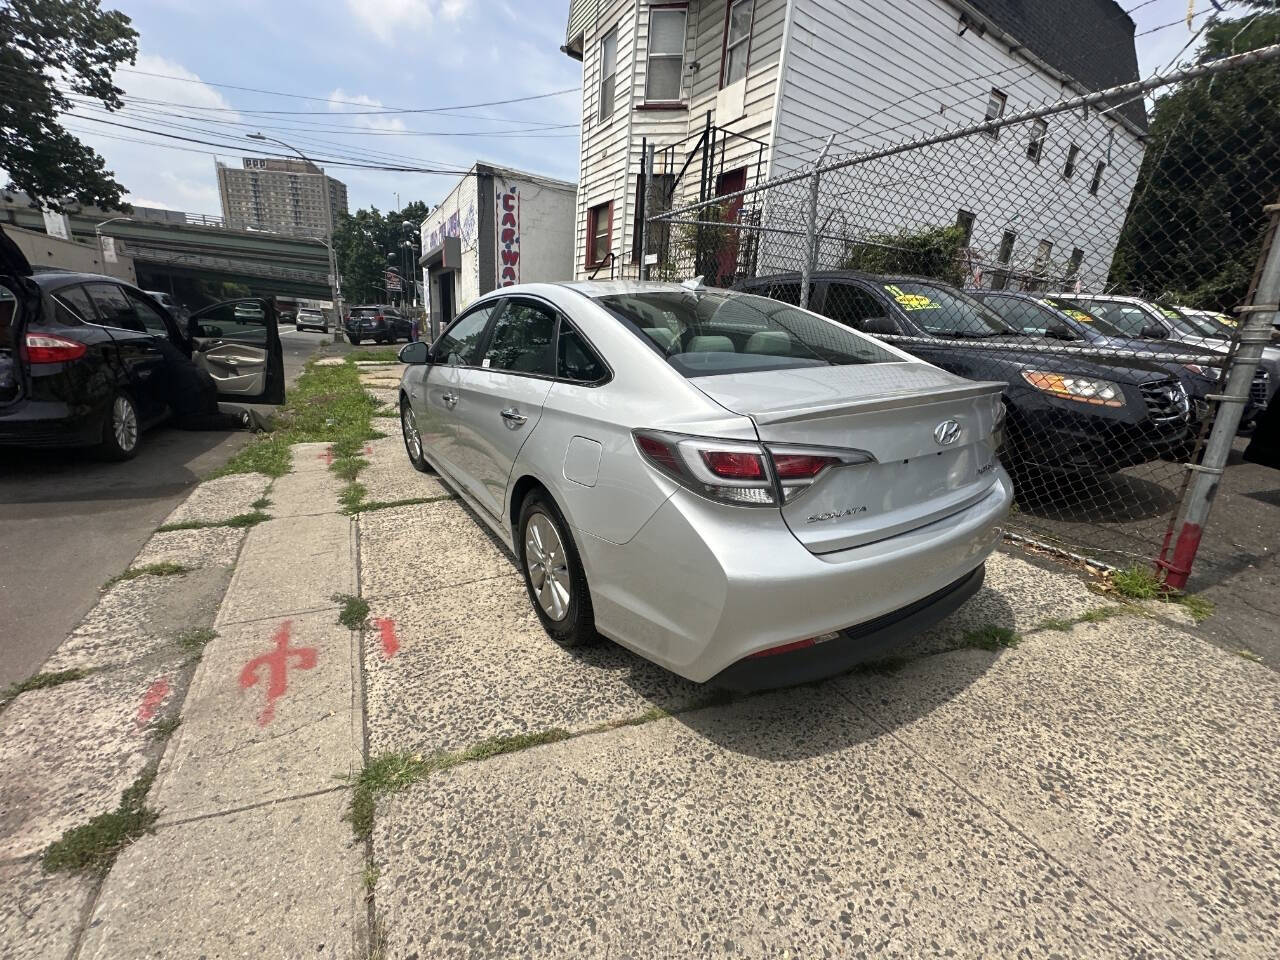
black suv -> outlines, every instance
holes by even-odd
[[[407,342],[412,340],[412,323],[401,315],[397,308],[387,305],[364,305],[352,307],[346,319],[345,328],[351,343],[357,344],[366,339],[383,343],[391,343],[398,339],[402,338]]]
[[[1157,363],[1104,361],[1063,351],[1061,342],[1022,335],[971,296],[938,280],[905,276],[880,276],[837,270],[812,275],[808,308],[860,331],[883,338],[903,350],[948,371],[971,379],[1004,381],[1008,415],[1002,459],[1007,467],[1074,472],[1111,472],[1165,456],[1188,438],[1189,401],[1183,385]],[[741,282],[736,288],[794,304],[799,303],[799,275],[788,274]]]

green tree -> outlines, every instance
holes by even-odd
[[[354,213],[341,218],[335,226],[335,249],[343,282],[344,296],[348,302],[379,302],[385,298],[385,271],[390,265],[401,269],[400,244],[410,235],[403,226],[405,220],[413,224],[413,236],[429,211],[428,204],[415,200],[399,210],[384,214],[375,207],[357,209]],[[393,254],[395,259],[389,259],[388,254]]]
[[[1156,102],[1145,156],[1110,276],[1114,287],[1201,308],[1228,310],[1244,301],[1259,253],[1265,221],[1264,206],[1276,202],[1280,192],[1280,62],[1272,61],[1181,84]],[[1222,21],[1209,28],[1197,59],[1202,62],[1280,42],[1280,13],[1261,13],[1245,21]],[[1253,0],[1254,7],[1275,8],[1272,0]]]
[[[44,207],[56,209],[69,197],[82,204],[114,209],[122,207],[125,190],[105,167],[105,160],[58,124],[59,114],[73,107],[69,93],[99,101],[110,111],[122,107],[121,90],[112,83],[113,70],[122,62],[134,63],[137,50],[137,35],[128,17],[117,11],[102,11],[98,0],[5,0],[0,5],[0,107],[0,167],[9,173],[9,189],[24,191]]]

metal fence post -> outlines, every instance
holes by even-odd
[[[799,298],[800,309],[808,309],[810,278],[815,267],[818,253],[817,221],[818,203],[820,187],[820,170],[835,137],[834,132],[827,140],[818,159],[815,163],[810,180],[810,190],[805,233],[806,249],[802,265]]]
[[[1194,474],[1186,492],[1171,559],[1167,559],[1163,550],[1156,564],[1165,571],[1165,584],[1180,591],[1185,588],[1232,445],[1264,346],[1269,343],[1273,321],[1280,309],[1280,243],[1276,233],[1280,225],[1280,202],[1264,208],[1272,216],[1261,258],[1252,304],[1237,309],[1244,317],[1237,350],[1230,368],[1224,393],[1216,398],[1220,404],[1201,463],[1186,465]]]
[[[647,260],[650,207],[650,200],[653,166],[655,158],[655,146],[642,137],[642,189],[639,260],[639,277],[642,281],[650,279]]]

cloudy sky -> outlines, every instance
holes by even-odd
[[[141,36],[138,64],[116,77],[132,100],[126,113],[110,115],[85,105],[63,121],[104,156],[134,203],[219,214],[214,158],[237,165],[255,144],[243,137],[254,130],[289,141],[313,156],[353,158],[362,164],[464,169],[478,158],[573,180],[577,175],[579,95],[576,91],[508,105],[481,104],[577,88],[581,79],[581,65],[560,53],[569,0],[217,0],[102,0],[130,16]],[[453,176],[330,167],[330,172],[348,184],[351,208],[374,205],[384,210],[414,200],[436,202],[453,185]],[[1167,65],[1192,36],[1184,24],[1138,38],[1143,75]],[[1142,32],[1186,16],[1187,0],[1123,0]],[[103,120],[215,144],[184,142],[107,124]],[[385,113],[385,107],[433,112]],[[1209,10],[1209,0],[1197,0],[1196,10]],[[236,88],[294,94],[282,96]]]

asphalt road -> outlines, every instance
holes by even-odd
[[[226,461],[252,437],[245,431],[184,431],[164,426],[145,435],[138,456],[125,463],[98,463],[78,451],[25,451],[0,448],[0,636],[0,688],[31,675],[94,605],[103,582],[127,568],[153,531],[201,479]],[[308,358],[329,339],[323,334],[282,329],[287,383],[293,384]],[[329,345],[327,352],[344,352],[351,347]]]

